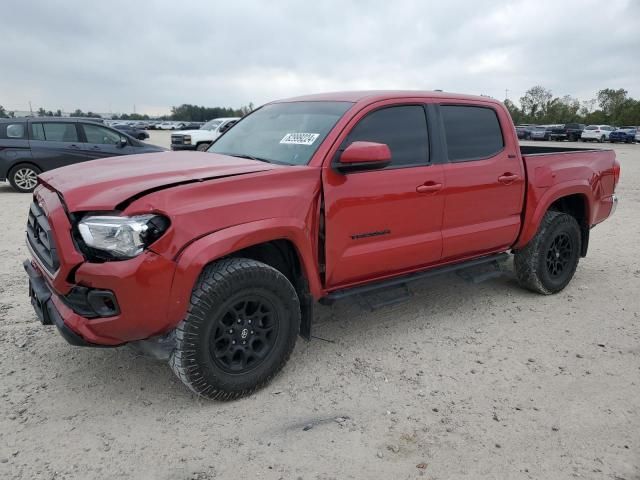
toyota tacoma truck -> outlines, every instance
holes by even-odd
[[[212,144],[207,152],[179,152],[122,157],[66,167],[40,174],[28,217],[26,241],[32,257],[23,263],[29,278],[31,302],[42,324],[54,324],[72,345],[105,347],[128,344],[168,361],[176,375],[196,394],[215,399],[235,399],[264,386],[287,363],[299,335],[309,340],[315,301],[328,303],[354,295],[382,294],[416,279],[490,263],[513,253],[516,278],[524,288],[546,295],[562,291],[574,276],[580,258],[586,256],[591,229],[614,213],[620,167],[612,150],[519,146],[513,123],[504,105],[489,98],[434,92],[381,91],[311,95],[269,103],[245,117]]]

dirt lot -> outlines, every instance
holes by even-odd
[[[621,203],[614,217],[593,230],[589,256],[581,262],[572,284],[559,295],[544,297],[523,291],[508,277],[473,285],[454,275],[414,285],[411,301],[371,313],[351,302],[318,308],[313,333],[326,340],[299,341],[290,363],[271,385],[251,397],[230,403],[207,402],[190,395],[165,364],[134,356],[129,349],[88,349],[69,347],[53,328],[39,325],[27,299],[27,281],[20,262],[25,258],[24,227],[30,196],[15,193],[6,185],[0,185],[0,397],[0,478],[23,479],[161,479],[258,478],[275,479],[536,478],[640,479],[640,186],[640,145],[615,146],[622,165]]]

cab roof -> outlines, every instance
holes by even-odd
[[[490,97],[452,93],[440,91],[395,90],[366,90],[364,91],[350,91],[332,92],[306,95],[274,101],[270,103],[298,102],[303,101],[337,101],[357,103],[362,102],[371,103],[391,99],[412,97],[416,98],[451,100],[471,100],[499,104],[500,102]]]

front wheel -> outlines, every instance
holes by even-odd
[[[37,185],[37,175],[42,171],[35,166],[28,164],[19,164],[11,169],[8,175],[9,182],[14,189],[22,193],[28,193],[33,191]]]
[[[221,400],[231,400],[247,395],[264,386],[281,370],[293,351],[299,330],[301,315],[299,300],[294,287],[281,272],[261,262],[242,258],[229,258],[211,264],[204,269],[193,290],[189,309],[185,318],[176,328],[176,346],[170,358],[170,364],[174,372],[191,391],[204,397]]]
[[[581,249],[581,235],[580,228],[575,218],[567,214],[550,210],[545,215],[536,234],[523,249],[516,252],[514,259],[515,272],[520,285],[525,288],[543,294],[552,294],[560,291],[566,287],[571,280],[575,272],[579,261]]]
[[[196,151],[200,151],[202,152],[207,151],[210,145],[209,143],[200,143],[202,144],[198,144],[196,149],[198,150]]]

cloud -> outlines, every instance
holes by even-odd
[[[560,2],[550,0],[497,2],[489,1],[347,1],[298,2],[291,0],[268,2],[237,0],[232,2],[158,1],[129,1],[91,2],[70,0],[14,2],[0,17],[3,47],[0,51],[0,104],[10,109],[26,110],[28,103],[50,109],[131,112],[163,113],[182,103],[239,107],[253,101],[256,105],[277,98],[322,91],[375,88],[408,89],[433,89],[490,95],[503,100],[506,88],[515,100],[531,85],[542,84],[558,95],[571,94],[587,100],[599,89],[625,87],[634,97],[640,97],[640,2],[629,0],[575,0]]]

